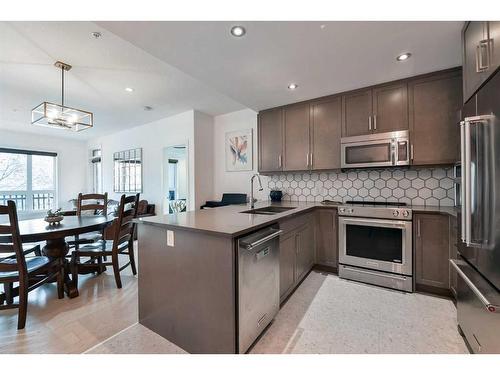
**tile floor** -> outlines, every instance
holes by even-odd
[[[456,328],[456,309],[450,300],[419,294],[406,294],[344,280],[340,279],[336,276],[313,271],[290,298],[280,311],[275,320],[250,351],[252,353],[400,353],[468,353],[465,345]],[[139,324],[135,324],[86,352],[90,353],[184,353],[181,349]]]

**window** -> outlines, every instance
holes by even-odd
[[[142,192],[142,151],[141,147],[136,149],[128,150],[114,153],[114,192]]]
[[[99,149],[92,150],[91,165],[92,165],[93,191],[95,193],[103,193],[102,178],[102,171],[101,150]]]
[[[0,148],[0,204],[5,205],[8,200],[13,200],[16,204],[18,210],[47,210],[55,207],[56,179],[56,164],[57,154],[53,153]]]

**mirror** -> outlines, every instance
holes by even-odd
[[[178,145],[165,148],[163,157],[164,179],[164,201],[163,208],[164,214],[169,214],[181,212],[186,212],[188,205],[188,181],[187,158],[187,149],[186,145]]]

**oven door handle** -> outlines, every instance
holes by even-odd
[[[373,226],[396,228],[406,229],[407,225],[411,225],[411,221],[394,220],[374,219],[348,218],[344,217],[340,217],[340,222],[346,224],[352,223],[356,225]]]

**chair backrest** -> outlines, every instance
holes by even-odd
[[[0,205],[0,216],[7,215],[9,219],[9,224],[0,224],[0,259],[5,257],[2,255],[10,256],[14,253],[16,257],[16,262],[0,263],[0,272],[6,272],[19,271],[19,278],[24,278],[27,274],[25,258],[22,247],[22,243],[19,231],[16,205],[14,201],[9,200],[6,205]]]
[[[142,200],[138,202],[137,215],[142,215],[147,213],[148,207],[148,201],[146,200]]]
[[[102,215],[107,215],[108,197],[108,193],[100,194],[85,194],[79,193],[77,201],[77,215],[81,216],[82,212],[91,210],[95,212],[100,211],[102,212]]]
[[[118,217],[117,222],[116,229],[114,233],[113,244],[114,248],[116,248],[124,242],[128,242],[132,243],[133,241],[135,227],[135,223],[133,221],[137,216],[137,211],[139,200],[140,193],[135,195],[129,196],[122,195],[120,200],[120,204],[118,210]],[[133,251],[130,248],[129,251]]]

